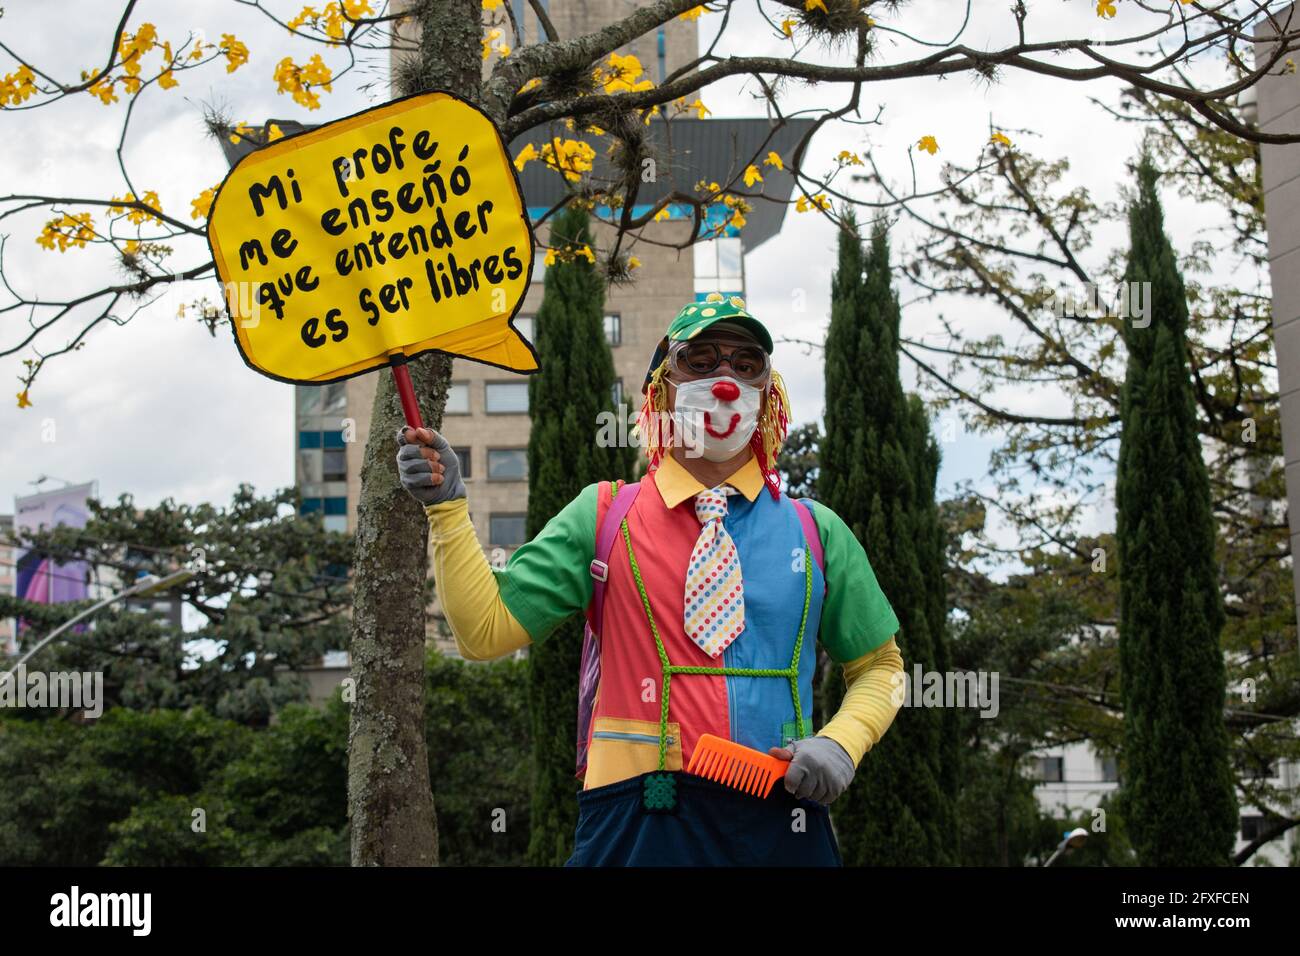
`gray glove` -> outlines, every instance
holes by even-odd
[[[459,461],[446,439],[430,429],[422,429],[432,438],[428,443],[417,442],[415,430],[404,427],[397,431],[398,448],[397,461],[401,483],[405,490],[422,505],[426,506],[468,496],[460,474]],[[424,454],[433,454],[433,461]],[[408,429],[411,433],[411,441],[407,437]]]
[[[771,748],[770,754],[784,758],[793,757],[784,779],[786,790],[799,799],[810,799],[822,804],[829,804],[841,795],[852,782],[856,769],[850,756],[839,743],[828,737],[811,736],[793,741],[787,748]]]

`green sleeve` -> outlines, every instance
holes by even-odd
[[[859,658],[886,643],[899,630],[899,620],[879,584],[864,549],[847,525],[834,511],[813,501],[813,512],[823,547],[827,588],[819,626],[819,639],[833,661],[843,663]]]
[[[589,563],[594,559],[598,484],[589,484],[533,538],[521,546],[512,554],[504,569],[495,570],[502,599],[511,613],[528,632],[534,642],[541,642],[564,620],[585,609],[593,594]]]

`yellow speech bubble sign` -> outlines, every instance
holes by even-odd
[[[276,142],[244,157],[222,182],[209,216],[208,237],[241,355],[251,368],[284,382],[319,383],[335,381],[435,349],[523,373],[539,367],[534,348],[511,324],[531,280],[535,248],[515,169],[494,123],[476,107],[449,94],[434,92],[405,98]]]

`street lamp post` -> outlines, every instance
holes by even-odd
[[[1065,832],[1064,837],[1051,856],[1043,865],[1051,866],[1061,854],[1071,849],[1076,849],[1084,844],[1088,836],[1088,830],[1081,828],[1075,828],[1074,830]]]
[[[30,649],[16,662],[12,668],[0,676],[0,688],[12,677],[14,673],[38,652],[74,625],[92,616],[104,608],[117,601],[133,597],[145,596],[175,587],[189,580],[194,576],[194,572],[188,569],[182,569],[160,579],[154,575],[144,575],[136,584],[93,605],[58,627]]]

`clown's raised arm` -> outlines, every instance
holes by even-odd
[[[404,487],[423,505],[429,521],[432,568],[438,599],[461,654],[469,660],[489,660],[501,657],[549,635],[562,621],[583,609],[591,599],[592,581],[588,570],[594,553],[597,485],[589,485],[533,538],[514,551],[505,569],[494,569],[486,558],[469,517],[468,502],[456,457],[445,438],[429,429],[400,431],[398,461]]]

